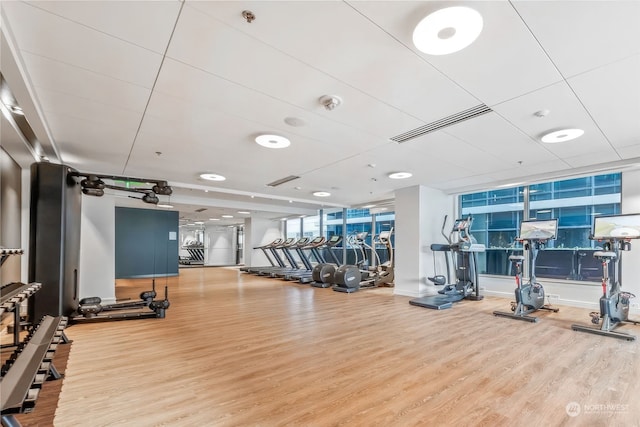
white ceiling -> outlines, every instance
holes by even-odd
[[[640,165],[640,1],[487,1],[455,2],[475,8],[484,17],[483,33],[470,47],[450,55],[432,56],[419,52],[412,44],[412,29],[425,15],[453,2],[415,1],[59,1],[1,2],[3,39],[24,83],[18,84],[3,50],[2,70],[50,159],[84,171],[168,180],[177,189],[171,200],[189,211],[203,205],[216,212],[246,210],[277,215],[310,213],[319,207],[355,206],[393,198],[394,189],[421,184],[450,193],[484,189],[515,182],[531,182],[601,170],[612,170]],[[494,111],[398,145],[389,138],[483,103]],[[539,141],[546,131],[575,127],[586,130],[583,138],[553,146]],[[288,149],[271,150],[255,145],[254,136],[264,132],[284,135],[293,142]],[[330,112],[317,99],[327,94],[341,96],[343,104]],[[223,183],[207,183],[197,176],[204,171],[227,176]],[[293,174],[301,178],[271,189],[265,184]],[[406,170],[414,174],[407,180],[389,180],[387,173]],[[296,128],[283,122],[288,116],[302,119],[306,125]],[[252,11],[257,18],[249,24],[242,16],[243,9]],[[333,194],[321,200],[310,194],[321,189]],[[549,114],[541,119],[533,113],[547,109]]]

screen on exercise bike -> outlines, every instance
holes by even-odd
[[[640,214],[627,214],[623,215],[600,216],[594,218],[592,239],[597,240],[602,240],[614,238],[623,239],[635,239],[640,238]]]
[[[522,221],[520,225],[520,230],[519,239],[526,240],[544,240],[555,239],[557,235],[557,219],[550,219],[548,220],[532,220]]]

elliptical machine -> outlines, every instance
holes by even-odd
[[[431,244],[431,250],[435,252],[443,252],[451,255],[455,274],[455,283],[447,283],[449,278],[442,275],[436,275],[426,278],[437,286],[444,286],[438,291],[438,295],[431,295],[409,300],[410,305],[439,310],[451,308],[453,303],[466,299],[478,301],[484,298],[479,292],[477,261],[477,252],[485,252],[485,246],[477,242],[470,232],[473,221],[472,217],[456,219],[451,231],[448,236],[443,232],[446,226],[447,217],[445,216],[441,232],[449,243],[445,245],[439,244]],[[447,272],[449,275],[449,258],[447,258]]]
[[[601,327],[591,327],[575,324],[571,326],[573,330],[624,339],[628,341],[636,340],[636,336],[624,332],[614,331],[614,329],[626,323],[630,323],[636,325],[640,322],[628,319],[630,300],[636,296],[631,293],[621,290],[621,284],[622,268],[621,255],[623,251],[631,251],[630,239],[640,238],[640,214],[627,215],[596,217],[594,221],[594,231],[590,239],[604,242],[602,251],[596,251],[593,256],[600,261],[602,266],[602,295],[599,301],[600,312],[590,312],[592,324],[598,325],[602,319]],[[609,277],[612,271],[613,278]]]
[[[511,303],[511,313],[498,311],[492,312],[496,316],[505,317],[532,322],[537,322],[539,318],[528,315],[538,310],[545,310],[559,312],[559,308],[554,308],[549,305],[545,305],[545,294],[543,286],[537,280],[535,275],[538,252],[545,246],[548,241],[556,238],[557,232],[557,219],[541,220],[522,221],[520,225],[520,237],[515,240],[523,242],[523,249],[531,254],[530,276],[528,282],[523,284],[522,267],[525,256],[519,255],[512,255],[508,258],[514,265],[516,282],[515,297],[516,301]]]
[[[374,237],[372,246],[366,244],[365,239],[368,232],[357,233],[351,243],[350,241],[351,246],[359,249],[362,255],[362,259],[355,265],[342,265],[334,272],[334,284],[332,288],[335,292],[352,293],[357,291],[362,288],[366,288],[382,286],[392,286],[394,278],[394,269],[393,248],[391,242],[391,237],[393,232],[393,228],[388,231],[382,231],[378,236]],[[388,255],[386,262],[382,263],[375,249],[376,244],[384,245]],[[366,254],[367,249],[373,254],[375,265],[369,266],[369,259]]]

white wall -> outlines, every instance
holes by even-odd
[[[82,196],[82,203],[81,234],[79,277],[79,294],[80,299],[87,297],[99,296],[104,304],[115,303],[115,205],[113,197],[106,195],[101,197]]]
[[[448,196],[440,191],[421,186],[414,186],[395,191],[395,283],[394,290],[395,294],[417,297],[436,293],[435,287],[425,278],[434,274],[434,253],[430,249],[431,243],[445,243],[440,233],[444,216],[449,215],[449,226],[453,220],[453,196]]]
[[[205,238],[207,259],[205,259],[205,265],[216,265],[220,266],[227,265],[235,265],[236,235],[236,227],[214,226],[205,227]]]
[[[283,234],[281,221],[253,217],[245,220],[245,225],[244,229],[245,233],[244,254],[243,258],[246,266],[268,266],[269,262],[261,250],[254,250],[253,248],[264,245],[271,242],[277,238],[281,238]]]

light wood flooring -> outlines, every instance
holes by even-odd
[[[60,426],[361,426],[640,426],[640,363],[637,343],[571,331],[571,323],[589,324],[588,310],[560,306],[560,313],[541,313],[539,324],[494,317],[492,311],[509,309],[509,300],[489,297],[480,302],[462,301],[449,310],[436,311],[408,305],[409,297],[393,296],[393,288],[381,288],[346,294],[241,273],[235,268],[181,269],[179,278],[157,280],[158,290],[168,282],[171,305],[166,318],[74,325],[65,332],[73,341],[54,425]],[[118,281],[117,295],[135,297],[150,281]],[[640,336],[640,327],[623,327]]]

